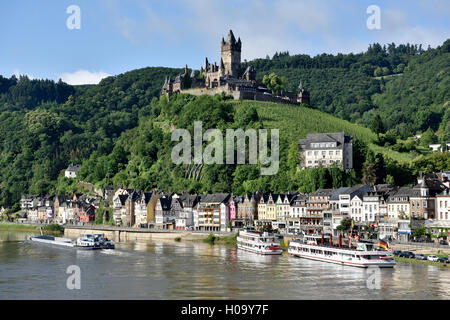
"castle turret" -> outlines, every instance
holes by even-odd
[[[298,89],[298,95],[297,102],[300,104],[308,104],[310,103],[310,99],[309,92],[303,88],[303,84],[301,79]]]
[[[242,44],[240,38],[237,42],[231,29],[228,35],[226,43],[222,38],[221,50],[223,63],[224,63],[224,74],[230,74],[231,76],[238,77],[239,70],[241,62],[241,48]]]

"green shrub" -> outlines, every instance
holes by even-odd
[[[217,239],[217,237],[212,233],[210,233],[207,238],[204,239],[203,242],[211,244],[214,244]]]

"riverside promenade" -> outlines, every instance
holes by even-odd
[[[64,225],[64,236],[71,238],[76,238],[83,233],[104,233],[106,237],[118,242],[125,241],[137,241],[160,240],[168,240],[178,238],[185,240],[190,240],[192,241],[205,239],[211,232],[212,231],[193,231],[158,229],[137,228],[96,225],[86,225],[82,226],[78,225]],[[212,232],[216,236],[222,237],[235,235],[235,232],[217,232]]]

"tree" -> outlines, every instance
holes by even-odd
[[[337,226],[337,230],[339,230],[343,232],[348,231],[351,227],[352,223],[352,219],[348,218],[343,218],[345,219],[342,219],[339,226]]]
[[[420,144],[425,147],[428,147],[429,145],[434,143],[437,142],[437,137],[434,132],[430,127],[428,130],[423,133],[420,139]]]
[[[412,235],[416,238],[420,238],[426,235],[426,228],[424,225],[418,228],[414,229]]]
[[[277,74],[273,73],[264,76],[262,81],[265,86],[270,90],[271,90],[273,94],[278,93],[281,91],[285,90],[286,79],[278,76]]]
[[[384,132],[384,126],[381,118],[379,114],[377,114],[373,119],[370,128],[377,136]]]

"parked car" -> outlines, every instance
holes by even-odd
[[[420,260],[427,260],[427,257],[422,254],[416,254],[415,257],[415,259]]]
[[[399,255],[403,252],[399,250],[395,250],[394,252],[393,250],[393,255],[396,256],[401,256]]]
[[[442,245],[448,245],[448,242],[445,240],[440,240],[439,244]]]
[[[413,259],[415,257],[414,253],[407,251],[402,252],[399,256],[401,257]]]
[[[440,258],[434,255],[429,255],[427,258],[428,262],[429,261],[437,262],[438,260]]]
[[[441,257],[439,258],[438,258],[437,262],[446,263],[450,263],[449,259],[446,257]]]

